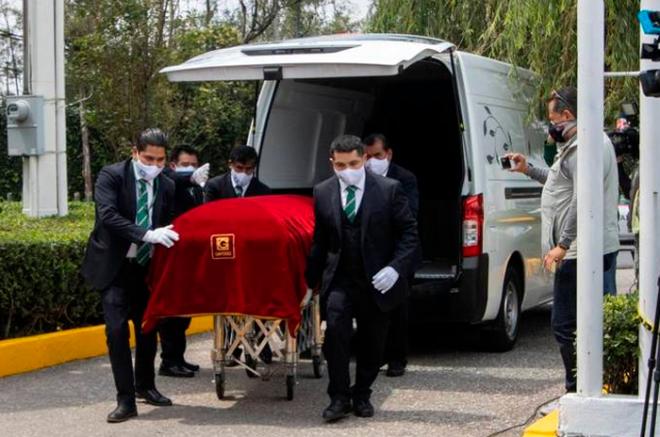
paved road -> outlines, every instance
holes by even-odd
[[[174,399],[175,407],[159,408],[139,404],[139,418],[122,424],[105,424],[105,416],[114,406],[113,396],[114,390],[108,361],[105,357],[72,363],[24,375],[0,379],[0,435],[13,437],[34,436],[113,436],[125,433],[134,436],[208,436],[212,435],[277,436],[435,436],[487,436],[493,432],[525,421],[538,405],[562,394],[562,374],[560,358],[549,328],[550,309],[546,307],[524,314],[520,341],[513,351],[501,354],[481,352],[475,345],[476,333],[444,326],[427,326],[419,332],[413,345],[408,373],[402,378],[386,378],[383,374],[376,382],[373,398],[377,411],[373,419],[350,418],[329,426],[321,421],[320,414],[328,401],[324,393],[326,381],[313,379],[310,363],[302,363],[295,399],[290,402],[284,400],[284,381],[280,378],[265,382],[247,378],[243,370],[236,370],[228,375],[227,387],[231,400],[219,401],[215,396],[209,357],[210,334],[192,337],[187,358],[202,365],[201,373],[191,381],[158,377],[157,384],[160,390]],[[620,271],[620,290],[628,284],[627,271]],[[522,432],[519,428],[502,435],[517,436]]]

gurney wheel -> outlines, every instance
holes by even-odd
[[[222,373],[216,373],[215,376],[215,380],[216,392],[218,399],[222,400],[224,398],[225,390],[225,375]]]
[[[323,358],[322,356],[313,356],[312,358],[313,370],[315,378],[322,378],[325,370]]]
[[[288,401],[293,400],[294,396],[295,379],[295,375],[288,375],[287,374],[286,379],[287,396],[286,397]]]
[[[256,371],[257,367],[257,360],[255,359],[250,355],[246,352],[245,357],[245,364],[251,369]],[[251,378],[256,378],[258,375],[247,369],[245,369],[247,376]]]

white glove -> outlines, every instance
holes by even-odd
[[[144,236],[143,241],[148,243],[155,244],[160,244],[168,248],[172,247],[175,242],[179,240],[179,234],[173,230],[173,225],[168,225],[168,226],[159,228],[152,230],[148,230]]]
[[[206,163],[194,171],[191,176],[191,181],[202,187],[205,185],[209,178],[210,164]]]
[[[392,288],[395,284],[399,278],[399,274],[394,268],[387,266],[382,269],[376,274],[372,277],[372,285],[379,291],[384,294]]]

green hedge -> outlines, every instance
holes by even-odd
[[[79,273],[86,242],[93,225],[94,207],[92,203],[73,202],[69,204],[70,216],[39,219],[26,218],[21,212],[21,204],[17,202],[0,202],[0,338],[16,337],[100,323],[102,319],[98,294],[87,287]]]
[[[638,293],[633,293],[614,296],[606,296],[604,306],[604,340],[603,345],[604,367],[604,384],[610,393],[625,394],[637,394],[638,383],[639,338],[638,333],[641,320],[638,314]]]

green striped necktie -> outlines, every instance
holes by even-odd
[[[150,229],[149,210],[149,203],[147,186],[147,182],[139,178],[137,212],[136,219],[138,226],[139,226],[145,229]],[[149,260],[151,255],[151,244],[144,242],[139,245],[137,251],[136,260],[140,265],[145,266]]]
[[[346,204],[344,208],[344,212],[350,222],[354,221],[357,211],[356,204],[357,206],[356,197],[356,193],[357,187],[352,185],[346,188],[347,193]]]

